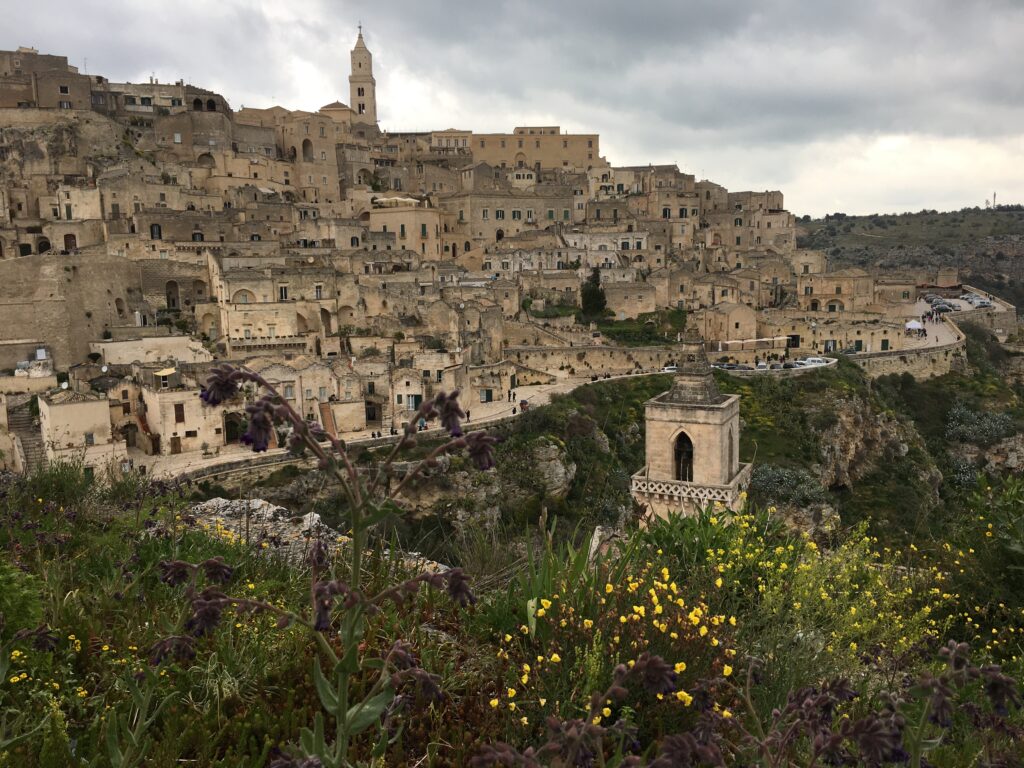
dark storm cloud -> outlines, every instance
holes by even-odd
[[[360,19],[374,54],[382,125],[391,130],[457,126],[494,132],[532,121],[602,133],[602,151],[615,163],[678,161],[690,170],[710,158],[727,156],[769,176],[761,186],[781,184],[796,173],[796,152],[809,145],[897,134],[952,140],[963,137],[997,143],[1020,135],[1024,119],[1024,3],[1014,0],[891,0],[635,1],[518,0],[514,2],[394,0],[179,0],[173,4],[118,0],[35,4],[4,0],[0,46],[33,45],[46,52],[66,54],[78,66],[88,56],[90,72],[138,82],[153,72],[162,79],[182,78],[223,93],[232,104],[313,109],[337,97],[347,102],[348,54]]]

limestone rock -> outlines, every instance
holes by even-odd
[[[278,506],[262,499],[243,499],[231,500],[218,497],[195,505],[189,510],[199,525],[214,535],[262,547],[276,552],[291,560],[300,561],[305,557],[314,541],[318,539],[335,545],[342,542],[337,532],[323,524],[318,514],[311,512],[299,516],[284,507]]]
[[[563,499],[568,493],[576,473],[576,465],[568,460],[565,449],[561,446],[550,440],[545,439],[538,442],[531,450],[536,476],[544,490],[546,496],[553,499]]]
[[[1024,468],[1024,433],[1017,433],[983,449],[965,444],[961,447],[961,453],[975,464],[980,464],[984,471],[991,474],[1020,473]]]
[[[815,540],[827,540],[840,530],[841,524],[840,516],[837,510],[828,503],[817,503],[806,507],[784,506],[778,510],[782,520],[787,527],[797,533],[807,533]]]

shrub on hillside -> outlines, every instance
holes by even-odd
[[[821,484],[805,470],[788,468],[769,464],[757,464],[753,471],[749,488],[749,492],[754,502],[762,506],[777,505],[792,505],[803,507],[827,501],[827,494]]]
[[[959,401],[953,406],[948,415],[945,433],[947,440],[970,443],[981,446],[988,446],[1012,434],[1015,430],[1014,420],[1009,414],[973,410],[964,403]]]

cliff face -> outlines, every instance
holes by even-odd
[[[815,469],[823,486],[834,489],[855,487],[857,483],[879,469],[882,463],[908,457],[914,448],[917,455],[927,455],[923,440],[913,425],[897,418],[894,414],[879,410],[863,397],[853,397],[834,401],[831,411],[834,415],[834,422],[821,431],[819,438],[821,462]],[[942,476],[931,460],[919,466],[917,480],[931,490],[930,503],[937,503]]]
[[[514,464],[494,472],[482,473],[466,466],[464,461],[442,462],[428,477],[403,492],[400,501],[403,507],[418,515],[439,514],[458,527],[469,524],[492,524],[518,509],[537,508],[542,505],[557,505],[566,499],[577,473],[577,466],[568,456],[565,446],[552,436],[542,436],[526,445],[513,460]]]

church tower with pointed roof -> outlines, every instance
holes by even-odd
[[[706,357],[702,340],[691,330],[684,338],[678,369],[671,389],[645,402],[646,439],[645,454],[646,465],[632,477],[632,495],[653,514],[663,517],[674,511],[694,515],[699,509],[717,502],[734,509],[739,505],[741,492],[749,481],[752,465],[739,463],[739,395],[724,395],[719,391]]]
[[[353,121],[375,125],[377,121],[377,112],[375,86],[375,81],[372,70],[372,55],[364,42],[361,24],[358,37],[355,45],[351,52],[350,99],[349,105],[353,112]]]

